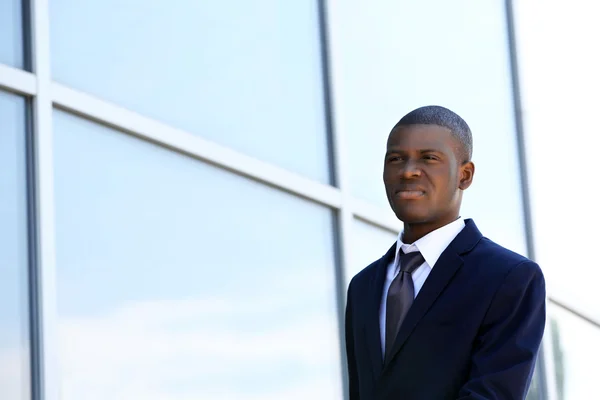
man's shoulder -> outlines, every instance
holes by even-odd
[[[482,237],[478,244],[468,253],[462,257],[475,267],[485,268],[486,271],[492,272],[507,273],[517,266],[527,268],[539,269],[539,266],[533,261],[527,257],[503,246],[486,237]]]
[[[532,284],[544,286],[545,282],[543,273],[539,265],[525,256],[507,248],[483,236],[470,251],[461,255],[463,265],[461,275],[463,279],[458,279],[456,283],[471,287],[475,283],[481,289],[476,292],[481,294],[480,302],[494,297],[498,298],[498,293],[503,293],[499,298],[506,296],[512,296],[516,293],[520,293]]]
[[[483,236],[477,245],[473,249],[473,253],[476,255],[494,257],[499,257],[507,261],[512,261],[518,263],[530,261],[527,257],[503,246],[488,238]]]

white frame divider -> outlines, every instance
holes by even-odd
[[[274,165],[251,157],[226,147],[206,140],[199,136],[173,127],[84,93],[57,83],[51,83],[54,105],[59,108],[95,121],[159,145],[231,171],[263,183],[303,197],[333,208],[339,208],[341,204],[341,197],[339,189],[312,180]]]
[[[50,51],[49,0],[31,0],[32,43],[32,64],[36,79],[36,92],[33,98],[33,117],[35,196],[37,263],[35,270],[38,294],[34,297],[39,301],[35,308],[40,314],[36,316],[39,323],[38,330],[39,349],[38,370],[32,373],[39,373],[39,394],[34,393],[34,400],[38,394],[42,400],[60,400],[60,378],[58,320],[56,280],[56,259],[54,209],[54,181],[52,107]]]
[[[5,65],[0,64],[0,90],[4,90],[10,92],[21,95],[30,96],[36,95],[37,91],[37,79],[35,75],[31,73]]]

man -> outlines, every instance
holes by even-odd
[[[346,346],[351,400],[441,400],[445,399],[510,400],[526,398],[545,325],[545,285],[542,273],[537,264],[483,237],[473,221],[459,217],[462,194],[472,184],[475,168],[472,160],[472,138],[470,129],[463,119],[448,109],[435,105],[414,110],[401,119],[388,136],[383,175],[386,192],[391,208],[405,226],[396,243],[383,257],[356,274],[349,285],[346,312]]]

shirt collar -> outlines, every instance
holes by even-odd
[[[448,224],[433,231],[411,244],[405,244],[402,240],[403,231],[398,236],[395,253],[394,265],[397,270],[399,264],[399,252],[401,248],[406,253],[417,251],[421,252],[427,264],[432,268],[435,264],[443,252],[459,233],[461,232],[465,225],[464,219],[460,216],[458,219]]]

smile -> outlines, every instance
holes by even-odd
[[[424,191],[416,190],[404,190],[396,192],[396,196],[402,199],[406,199],[404,200],[411,199],[417,199],[422,197],[426,194],[425,193]]]

